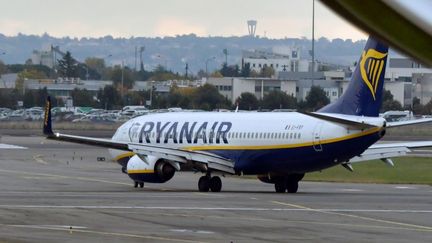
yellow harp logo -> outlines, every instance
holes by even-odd
[[[361,76],[363,80],[368,87],[375,101],[376,97],[375,97],[379,79],[383,70],[385,60],[384,59],[387,55],[387,53],[381,53],[373,49],[369,49],[367,52],[363,51],[362,56],[360,63],[360,68]]]

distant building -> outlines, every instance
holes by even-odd
[[[60,98],[65,99],[69,98],[71,96],[71,92],[76,88],[81,89],[85,89],[90,92],[95,96],[97,95],[98,91],[108,85],[112,85],[114,83],[111,81],[91,80],[69,79],[61,79],[53,80],[49,79],[43,80],[37,80],[29,79],[24,81],[24,90],[35,90],[42,89],[46,87],[50,95]]]
[[[395,100],[399,101],[404,106],[408,107],[412,105],[412,100],[415,96],[420,99],[421,104],[426,104],[431,100],[432,94],[432,69],[424,67],[424,66],[408,58],[389,58],[387,68],[386,66],[385,80],[386,78],[385,88],[393,94]]]
[[[265,67],[269,67],[273,68],[277,72],[283,71],[292,72],[307,72],[309,69],[309,60],[300,59],[300,49],[296,47],[275,47],[273,52],[262,51],[260,50],[247,51],[243,51],[242,56],[242,67],[248,63],[252,71],[259,72]]]
[[[234,103],[235,101],[242,93],[247,92],[254,94],[258,99],[262,99],[267,93],[274,90],[278,90],[286,93],[295,97],[296,95],[296,82],[294,81],[283,80],[271,78],[240,78],[236,77],[232,78],[227,77],[223,78],[208,78],[207,83],[214,85],[219,91],[222,95]]]
[[[43,65],[52,68],[57,65],[58,60],[62,59],[65,54],[65,53],[61,51],[59,46],[53,46],[51,45],[46,47],[42,50],[33,50],[31,57],[31,60],[33,64],[38,65]]]
[[[416,97],[420,99],[420,103],[424,105],[431,101],[432,95],[432,73],[413,73],[412,80],[412,93],[413,91],[412,98]]]
[[[389,58],[388,64],[386,68],[386,72],[385,76],[386,80],[393,81],[399,81],[412,82],[413,76],[415,74],[432,74],[432,68],[427,68],[420,64],[410,59],[406,58]]]
[[[31,60],[33,64],[38,65],[43,65],[53,69],[54,66],[54,55],[52,51],[50,50],[46,51],[42,50],[34,50],[31,56]]]
[[[9,73],[7,74],[2,74],[0,77],[0,89],[14,89],[16,86],[16,81],[18,76],[17,73]]]
[[[134,86],[131,91],[141,91],[150,90],[152,86],[155,91],[156,92],[165,93],[169,92],[171,88],[175,86],[180,88],[193,87],[198,87],[202,85],[202,81],[200,80],[167,80],[163,81],[136,81],[134,82]]]

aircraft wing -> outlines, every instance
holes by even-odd
[[[72,135],[57,133],[46,133],[48,139],[62,141],[84,144],[107,148],[131,151],[137,154],[155,156],[163,159],[172,160],[181,163],[185,163],[190,161],[196,163],[200,163],[210,169],[220,171],[231,174],[234,174],[234,163],[231,161],[222,157],[210,153],[199,151],[194,151],[170,148],[144,144],[118,141],[114,141],[110,139],[104,139]]]
[[[0,149],[27,149],[26,147],[18,146],[14,145],[4,144],[0,143]]]
[[[412,148],[432,147],[432,141],[420,141],[416,142],[393,143],[375,144],[371,146],[365,151],[360,155],[353,158],[348,163],[354,163],[363,161],[380,159],[386,161],[384,162],[388,163],[392,165],[391,159],[390,161],[389,158],[403,156],[410,152]]]

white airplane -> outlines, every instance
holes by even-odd
[[[221,178],[216,174],[243,175],[256,175],[262,182],[274,184],[276,192],[296,193],[298,189],[298,183],[306,173],[321,170],[340,164],[352,171],[351,163],[374,159],[380,159],[389,164],[393,164],[390,158],[405,155],[410,148],[432,146],[432,141],[402,143],[374,144],[385,135],[386,129],[397,126],[432,121],[432,119],[391,123],[378,116],[382,99],[384,74],[389,47],[370,37],[347,89],[335,103],[330,104],[318,111],[310,113],[290,112],[266,113],[223,113],[211,112],[189,113],[170,113],[146,115],[131,119],[119,127],[111,139],[102,139],[54,133],[51,128],[51,103],[48,96],[44,124],[44,132],[49,139],[94,145],[109,148],[116,161],[122,166],[122,170],[135,182],[135,186],[144,187],[144,182],[163,183],[171,179],[176,171],[189,170],[205,173],[199,180],[198,189],[202,192],[212,191],[217,193],[222,187]]]

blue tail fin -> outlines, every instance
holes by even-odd
[[[318,112],[336,113],[350,115],[378,117],[382,101],[383,86],[388,52],[388,46],[378,41],[371,37],[370,36],[363,51],[347,89],[337,101],[326,106],[319,110]]]

